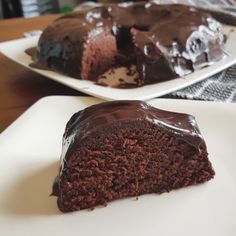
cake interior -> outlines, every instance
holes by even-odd
[[[109,127],[101,127],[102,131],[97,131],[89,135],[76,145],[76,150],[68,150],[68,157],[60,174],[60,179],[57,184],[60,189],[59,193],[58,202],[59,208],[64,212],[89,208],[99,205],[106,205],[109,201],[125,197],[136,196],[146,193],[161,193],[186,186],[201,183],[210,179],[214,176],[214,172],[208,159],[204,141],[198,148],[185,141],[178,134],[171,132],[161,125],[156,125],[148,121],[130,120],[121,124],[110,125]]]
[[[115,37],[113,36],[108,28],[104,30],[104,29],[100,32],[99,28],[90,33],[90,35],[94,34],[96,36],[90,36],[90,37],[85,44],[84,49],[82,63],[81,78],[84,80],[94,80],[94,78],[96,78],[100,75],[104,73],[109,69],[114,66],[117,54],[117,47]],[[105,42],[106,46],[103,46]]]

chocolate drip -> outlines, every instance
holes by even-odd
[[[25,53],[30,56],[32,56],[36,55],[37,51],[37,47],[31,47],[33,48],[29,48],[25,50]]]

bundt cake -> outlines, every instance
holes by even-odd
[[[136,86],[158,82],[184,76],[196,70],[209,65],[216,61],[220,60],[224,55],[224,36],[221,28],[221,24],[218,22],[207,13],[188,6],[178,4],[160,5],[153,2],[139,2],[128,4],[109,4],[89,9],[78,11],[61,17],[54,22],[44,30],[39,40],[36,54],[33,57],[34,61],[34,66],[54,70],[76,78],[106,84],[106,73],[120,67],[129,67],[134,66],[137,73],[134,73],[133,82]],[[126,87],[125,76],[119,80],[117,86]]]

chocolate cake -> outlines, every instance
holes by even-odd
[[[184,76],[196,70],[209,65],[223,58],[224,54],[224,36],[219,22],[218,22],[207,13],[188,6],[177,4],[160,5],[153,2],[140,2],[131,4],[110,4],[90,9],[83,10],[66,15],[58,19],[43,31],[38,44],[37,52],[33,57],[35,61],[34,66],[41,68],[47,68],[64,73],[70,76],[85,80],[90,80],[99,83],[99,78],[107,71],[112,68],[135,65],[138,76],[134,78],[136,86],[141,86],[145,84],[155,83],[179,77]]]
[[[202,183],[211,179],[215,174],[209,161],[206,146],[193,116],[185,114],[166,111],[157,109],[142,101],[113,101],[91,106],[73,115],[67,124],[63,140],[63,147],[59,174],[53,185],[53,195],[57,196],[59,209],[63,212],[67,212],[89,208],[99,205],[104,205],[113,200],[150,193],[161,193],[188,186]]]

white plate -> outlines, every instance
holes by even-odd
[[[24,53],[25,49],[32,47],[37,45],[38,37],[27,38],[6,42],[0,44],[0,51],[8,57],[14,61],[38,73],[56,81],[63,84],[85,93],[91,95],[108,100],[131,99],[135,99],[146,100],[154,98],[166,94],[175,90],[183,88],[200,81],[236,63],[236,28],[232,27],[224,26],[224,30],[228,38],[226,46],[226,50],[231,55],[209,67],[204,68],[187,76],[184,78],[180,78],[168,81],[136,88],[130,89],[121,89],[99,86],[90,81],[83,81],[66,76],[55,72],[44,70],[35,69],[28,66],[32,62],[30,57]]]
[[[65,214],[60,213],[56,207],[56,197],[49,197],[53,180],[57,173],[61,148],[62,136],[66,122],[74,112],[87,106],[102,101],[94,98],[64,97],[46,97],[35,104],[4,132],[0,136],[0,155],[1,159],[0,172],[0,235],[7,236],[15,235],[19,236],[32,235],[36,236],[49,235],[116,236],[172,236],[236,236],[236,160],[235,155],[236,137],[236,104],[230,104],[160,99],[150,101],[153,105],[170,110],[190,113],[196,116],[198,123],[207,143],[210,159],[216,172],[215,178],[207,183],[182,189],[159,195],[145,195],[136,200],[132,198],[110,202],[106,208],[97,208],[93,211],[81,211]]]

